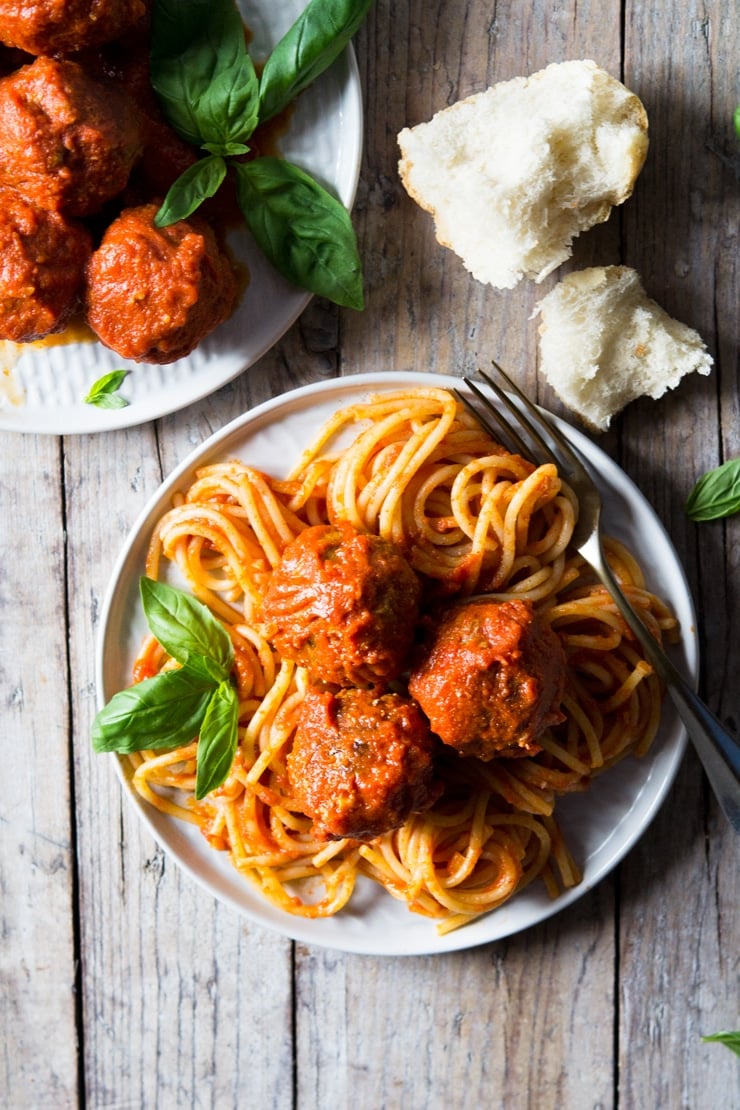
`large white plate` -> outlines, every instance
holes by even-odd
[[[210,849],[198,830],[149,808],[130,787],[126,762],[112,756],[128,794],[151,833],[183,868],[211,894],[262,925],[306,943],[365,954],[424,954],[455,950],[499,939],[543,920],[579,898],[611,870],[646,829],[666,795],[684,751],[686,735],[671,703],[666,699],[660,731],[649,755],[640,761],[630,758],[595,781],[588,792],[559,799],[556,812],[571,849],[585,870],[582,884],[552,901],[538,882],[496,911],[446,936],[438,937],[433,921],[413,914],[368,879],[361,882],[348,908],[330,920],[304,920],[271,907],[232,867],[226,855]],[[460,380],[432,374],[381,373],[339,379],[295,390],[253,409],[211,437],[174,471],[147,506],[135,524],[116,565],[104,605],[97,660],[98,703],[101,708],[115,692],[130,684],[133,660],[146,629],[138,598],[138,578],[143,572],[147,546],[157,519],[169,508],[173,492],[189,484],[195,468],[220,459],[238,457],[267,472],[285,474],[324,419],[340,407],[379,389],[430,385],[453,387]],[[609,532],[629,544],[644,567],[650,586],[669,602],[680,621],[683,638],[675,660],[686,675],[697,680],[698,654],[695,614],[682,567],[661,523],[630,479],[604,453],[580,433],[564,424],[560,425],[591,462],[605,496],[605,525]]]
[[[0,342],[0,428],[17,431],[62,434],[96,432],[139,424],[182,408],[211,393],[258,360],[283,335],[307,305],[310,295],[286,282],[263,257],[246,230],[231,234],[229,244],[236,257],[249,265],[250,281],[233,316],[187,357],[169,365],[138,364],[121,358],[97,342],[18,345]],[[355,56],[351,47],[296,102],[288,131],[280,140],[281,153],[332,189],[348,209],[353,205],[361,160],[363,119],[360,83]],[[253,35],[250,51],[255,61],[263,59],[304,8],[306,0],[240,0],[245,20]],[[121,392],[131,403],[120,410],[107,410],[84,404],[83,398],[97,377],[117,368],[131,369]]]

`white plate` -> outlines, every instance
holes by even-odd
[[[228,237],[235,256],[246,261],[252,278],[234,314],[187,357],[169,365],[140,364],[123,359],[96,342],[49,345],[18,345],[0,342],[0,428],[14,431],[65,434],[102,431],[139,424],[178,410],[215,391],[259,359],[285,333],[307,305],[310,295],[285,281],[264,258],[245,229]],[[280,139],[281,154],[308,171],[337,194],[348,209],[353,205],[361,161],[363,120],[361,90],[354,51],[350,47],[297,101],[288,132]],[[305,7],[305,0],[240,0],[245,21],[253,34],[250,52],[256,62],[264,58]],[[84,404],[83,398],[96,378],[118,367],[132,370],[121,389],[130,406],[117,410],[107,410]]]
[[[584,870],[583,883],[552,901],[538,882],[492,913],[446,936],[438,936],[432,920],[413,914],[370,880],[362,879],[348,908],[329,920],[304,920],[270,906],[232,867],[226,855],[210,849],[198,830],[150,808],[129,786],[125,762],[113,756],[124,786],[151,833],[184,869],[211,894],[260,924],[306,943],[364,954],[426,954],[470,947],[505,937],[547,918],[582,896],[611,870],[646,829],[666,795],[684,751],[686,736],[672,704],[666,699],[660,731],[649,755],[642,760],[628,759],[595,781],[587,792],[560,799],[555,810],[570,847]],[[434,374],[380,373],[339,379],[297,389],[251,410],[203,443],[165,482],[135,524],[116,565],[105,601],[97,659],[98,702],[101,708],[115,692],[130,684],[133,661],[146,629],[138,597],[138,579],[143,572],[147,546],[156,521],[170,506],[172,492],[189,484],[196,468],[224,458],[239,457],[258,468],[278,475],[286,473],[325,418],[341,407],[377,390],[430,385],[449,387],[460,384],[459,379]],[[680,622],[684,639],[675,660],[684,673],[696,682],[698,653],[695,613],[682,568],[665,531],[646,500],[620,468],[580,432],[560,424],[592,464],[605,497],[605,525],[608,531],[628,544],[640,560],[651,587],[669,602]]]

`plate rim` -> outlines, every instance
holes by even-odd
[[[516,927],[486,930],[485,921],[505,921],[507,906],[526,895],[526,890],[499,909],[451,933],[439,937],[432,919],[418,918],[428,925],[427,944],[409,947],[386,937],[382,944],[368,943],[369,936],[342,938],[321,935],[322,920],[292,916],[274,907],[243,878],[244,887],[258,902],[258,910],[252,910],[224,891],[220,891],[165,840],[160,824],[171,830],[170,838],[179,839],[177,826],[183,824],[150,807],[131,787],[124,758],[111,753],[115,773],[130,803],[157,844],[200,888],[247,919],[292,941],[355,954],[382,956],[411,956],[442,954],[488,944],[531,928],[566,909],[609,875],[649,828],[672,786],[687,746],[688,736],[667,696],[662,711],[674,717],[671,727],[675,735],[666,751],[651,752],[646,758],[651,769],[621,819],[597,851],[604,855],[595,874],[541,907],[534,919]],[[360,394],[411,385],[443,388],[464,387],[463,379],[452,375],[409,371],[370,371],[308,383],[270,398],[234,418],[203,441],[170,472],[146,502],[129,531],[115,561],[104,596],[96,645],[95,668],[96,702],[98,710],[106,703],[106,633],[119,584],[136,543],[157,519],[172,492],[194,468],[220,456],[224,443],[250,427],[266,425],[277,410],[299,408],[308,399],[325,400],[330,393]],[[632,478],[582,431],[561,418],[553,417],[558,426],[589,456],[592,451],[619,475],[634,502],[647,513],[652,527],[657,529],[672,556],[677,580],[670,594],[678,590],[691,622],[682,631],[683,668],[693,689],[698,685],[700,658],[696,610],[686,574],[666,528]],[[650,780],[656,762],[663,762],[661,777],[637,826],[608,848],[609,842],[623,828]],[[327,921],[338,922],[350,913],[346,910]]]

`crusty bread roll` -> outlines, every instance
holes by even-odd
[[[512,288],[524,276],[540,281],[571,255],[571,242],[579,233],[608,218],[611,208],[629,197],[647,154],[647,117],[641,100],[591,60],[555,63],[527,78],[521,77],[500,83],[438,112],[430,121],[401,131],[397,139],[402,153],[398,171],[409,195],[434,216],[437,240],[456,252],[475,278],[499,288]]]
[[[637,271],[626,266],[593,267],[568,274],[539,303],[534,313],[540,314],[540,364],[542,373],[565,404],[593,430],[606,431],[613,416],[631,401],[642,395],[656,399],[677,385],[686,373],[710,374],[713,361],[697,332],[673,318],[646,294]]]

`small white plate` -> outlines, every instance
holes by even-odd
[[[544,920],[579,898],[606,875],[643,834],[664,799],[684,752],[686,735],[670,700],[665,701],[660,731],[648,757],[626,760],[596,780],[588,791],[559,799],[555,812],[569,846],[585,872],[582,883],[552,901],[538,881],[497,910],[448,935],[438,936],[432,920],[413,914],[370,880],[361,879],[348,908],[329,920],[296,918],[268,904],[232,867],[226,855],[210,849],[198,830],[150,808],[130,787],[127,762],[113,757],[125,788],[150,832],[182,867],[211,894],[262,925],[301,942],[357,953],[391,955],[428,954],[470,947],[505,937]],[[147,630],[138,597],[138,579],[143,574],[148,541],[159,518],[170,506],[172,493],[191,483],[195,469],[221,459],[237,457],[266,472],[284,476],[328,415],[376,390],[431,386],[459,387],[459,379],[434,374],[378,373],[333,380],[295,390],[252,409],[207,440],[177,468],[148,504],[133,528],[115,567],[104,605],[97,657],[97,689],[100,708],[119,690],[130,684],[134,657]],[[628,544],[643,566],[649,586],[669,603],[682,625],[682,642],[674,657],[678,667],[695,683],[698,672],[698,650],[695,614],[686,579],[670,540],[649,504],[624,472],[584,435],[561,421],[560,426],[591,463],[605,498],[605,530]],[[170,582],[183,584],[173,572]]]
[[[270,266],[245,229],[229,235],[229,245],[236,258],[246,262],[251,279],[233,316],[206,338],[190,356],[168,365],[140,364],[123,359],[96,342],[15,345],[0,342],[0,428],[20,432],[66,434],[95,432],[141,424],[182,408],[215,391],[258,360],[281,338],[307,305],[311,295],[289,284]],[[288,132],[280,140],[280,152],[334,191],[349,210],[354,202],[362,151],[363,113],[359,75],[353,50],[350,46],[320,78],[297,99]],[[252,35],[250,52],[255,61],[263,60],[304,8],[306,0],[256,0],[242,0],[240,6]],[[108,410],[85,404],[82,398],[101,375],[118,368],[131,369],[120,392],[131,402],[125,409]]]

